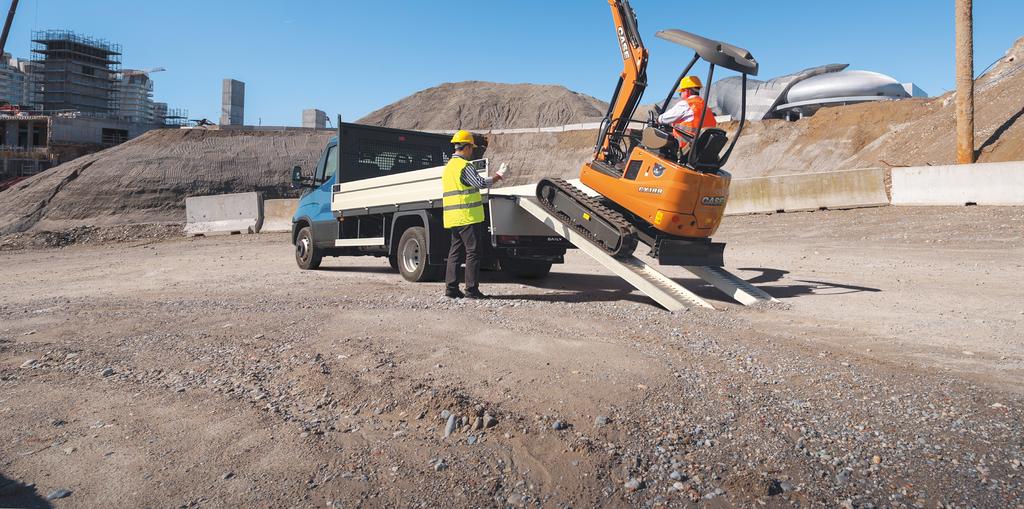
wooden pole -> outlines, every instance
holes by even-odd
[[[955,0],[956,64],[956,119],[957,141],[957,164],[970,164],[975,162],[974,137],[974,85],[973,44],[973,29],[972,0]]]

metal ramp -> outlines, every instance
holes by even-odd
[[[714,309],[711,304],[658,271],[652,266],[634,256],[626,258],[616,258],[609,255],[578,233],[557,219],[540,205],[534,197],[517,195],[513,197],[519,207],[530,214],[612,272],[620,277],[670,311],[677,311],[685,308],[698,307]],[[764,301],[776,301],[771,296],[722,269],[717,267],[704,267],[688,266],[684,268],[743,304],[748,305]]]

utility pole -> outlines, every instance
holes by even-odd
[[[957,142],[957,164],[970,164],[975,162],[974,137],[974,76],[973,53],[973,13],[972,0],[955,0],[956,64],[956,120]]]

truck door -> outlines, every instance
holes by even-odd
[[[335,240],[339,237],[339,223],[332,213],[331,208],[332,187],[336,180],[338,165],[338,148],[336,143],[331,143],[325,150],[317,166],[314,176],[314,183],[316,187],[302,200],[302,209],[300,213],[309,217],[311,224],[314,241],[319,248],[333,248]]]

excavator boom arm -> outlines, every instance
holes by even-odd
[[[596,145],[595,160],[612,162],[625,154],[615,154],[617,147],[612,147],[624,134],[646,87],[646,69],[648,58],[648,52],[644,45],[640,36],[634,11],[627,0],[608,0],[611,10],[616,32],[616,38],[623,60],[624,68],[612,97]]]

